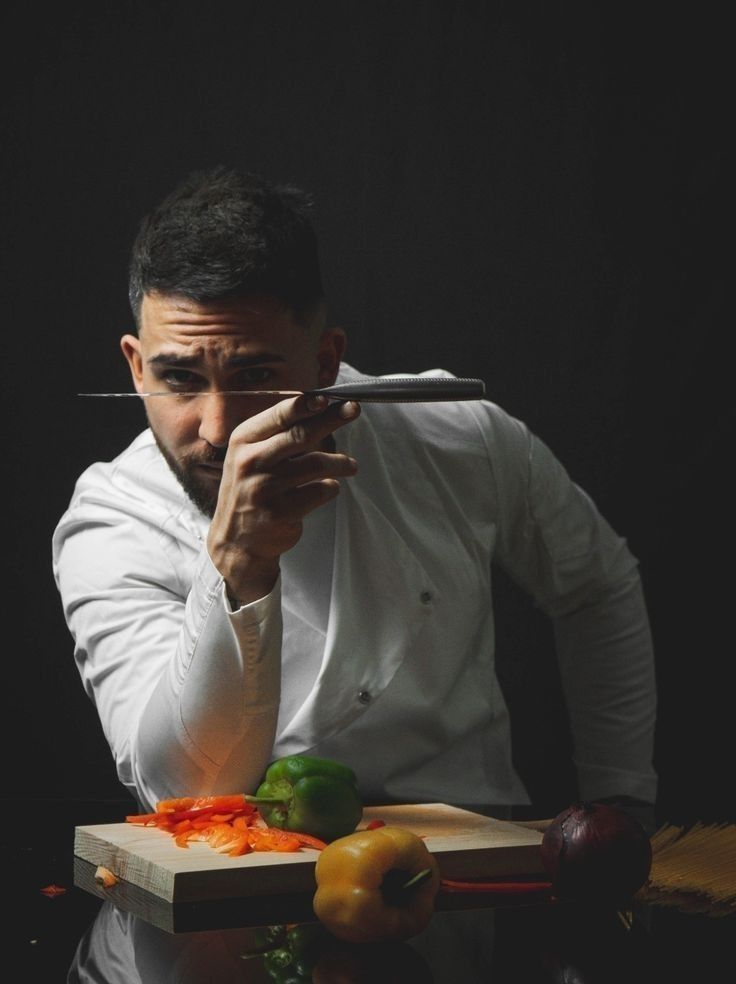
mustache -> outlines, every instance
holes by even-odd
[[[219,448],[208,446],[203,452],[190,454],[186,456],[186,465],[223,465],[226,455],[227,448]]]

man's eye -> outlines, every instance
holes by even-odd
[[[169,369],[160,374],[160,381],[173,390],[182,391],[192,391],[200,389],[202,385],[201,377],[187,370]]]
[[[272,379],[274,375],[274,370],[266,367],[252,367],[238,372],[237,381],[237,389],[246,389],[255,385],[261,385]]]
[[[186,369],[170,368],[165,368],[158,375],[159,381],[171,391],[187,393],[196,393],[208,388],[208,381],[197,373]],[[255,366],[241,369],[237,373],[225,387],[230,390],[246,390],[256,388],[262,388],[276,375],[272,368]]]

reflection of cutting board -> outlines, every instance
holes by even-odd
[[[223,856],[204,843],[194,842],[186,849],[178,847],[170,834],[151,827],[142,827],[127,823],[76,827],[74,855],[92,864],[107,867],[116,877],[170,902],[220,899],[310,891],[314,888],[314,866],[318,855],[313,849],[290,853],[256,852],[240,857]],[[539,848],[542,838],[539,831],[442,804],[418,804],[366,808],[360,828],[373,819],[382,819],[389,825],[407,828],[425,839],[428,848],[438,860],[444,878],[487,878],[511,875],[538,875],[543,873]]]

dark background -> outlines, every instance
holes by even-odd
[[[331,320],[349,331],[348,361],[365,371],[413,372],[435,367],[485,379],[489,397],[529,423],[594,498],[640,560],[656,642],[660,704],[657,744],[661,817],[674,821],[734,819],[732,695],[733,411],[725,291],[724,156],[730,106],[725,97],[726,27],[720,9],[702,5],[686,16],[665,5],[569,2],[283,2],[196,5],[128,0],[5,12],[3,70],[3,394],[6,549],[3,741],[5,795],[119,799],[121,791],[92,706],[82,691],[51,571],[50,537],[81,469],[93,460],[111,458],[144,424],[138,401],[85,402],[77,392],[130,388],[117,338],[131,327],[126,297],[126,257],[139,220],[190,168],[221,162],[239,164],[313,192]],[[549,815],[570,802],[569,744],[547,624],[509,584],[499,582],[499,660],[515,719],[518,764],[530,785],[538,815]]]

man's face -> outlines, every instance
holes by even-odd
[[[151,294],[143,299],[139,336],[124,335],[120,345],[129,364],[137,392],[169,392],[181,395],[144,398],[148,421],[163,456],[193,502],[210,517],[214,514],[229,436],[239,423],[278,401],[279,397],[223,396],[223,390],[304,390],[333,384],[344,348],[344,335],[340,329],[325,330],[296,323],[292,314],[275,299],[258,297],[199,303],[182,298]]]

